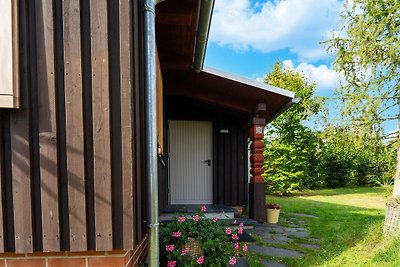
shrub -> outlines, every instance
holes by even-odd
[[[243,232],[243,224],[239,225],[237,230],[222,225],[217,218],[211,219],[205,219],[204,211],[207,209],[204,206],[200,209],[189,218],[183,216],[179,216],[172,222],[162,227],[160,236],[161,240],[160,244],[161,246],[160,252],[161,256],[161,266],[173,267],[176,266],[196,266],[200,265],[209,266],[220,266],[235,265],[238,257],[247,251],[247,244],[240,245],[238,242],[239,237]],[[199,251],[194,251],[190,244],[194,243],[200,247]]]
[[[320,164],[321,174],[324,179],[327,186],[331,188],[335,188],[342,187],[346,186],[349,181],[351,164],[351,159],[348,154],[344,151],[340,151],[330,150],[327,148],[322,157]]]

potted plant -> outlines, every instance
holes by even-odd
[[[273,203],[267,203],[266,206],[266,218],[268,223],[275,224],[278,222],[279,218],[280,211],[281,207],[279,204]]]
[[[247,250],[247,244],[239,244],[238,240],[243,231],[243,224],[239,224],[237,229],[222,225],[218,218],[206,219],[204,213],[207,208],[203,206],[200,210],[189,216],[178,215],[174,221],[162,226],[160,234],[160,246],[161,266],[173,267],[178,266],[196,266],[200,265],[209,266],[224,266],[235,265],[238,257],[244,254]]]

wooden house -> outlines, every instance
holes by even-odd
[[[139,266],[148,254],[150,266],[157,266],[158,211],[172,204],[210,204],[232,206],[249,205],[250,216],[260,221],[264,219],[265,186],[261,177],[263,160],[262,147],[263,127],[292,103],[294,93],[211,69],[202,68],[214,0],[164,0],[157,4],[152,0],[0,0],[2,9],[0,23],[0,132],[0,266],[77,266]]]

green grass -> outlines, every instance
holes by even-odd
[[[306,254],[301,259],[291,259],[269,258],[286,264],[290,266],[377,266],[381,267],[390,266],[400,266],[400,240],[383,236],[382,231],[385,213],[385,190],[381,188],[344,188],[342,189],[331,189],[319,190],[296,194],[291,197],[275,197],[267,196],[267,202],[279,203],[282,207],[282,214],[279,222],[283,225],[294,217],[288,213],[303,213],[317,216],[319,219],[309,218],[300,218],[308,223],[306,227],[310,232],[312,237],[320,239],[321,248],[314,251],[301,248],[294,242],[279,247],[296,249]],[[255,259],[251,259],[251,266],[258,266]]]

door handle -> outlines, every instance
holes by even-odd
[[[210,160],[205,160],[204,163],[207,163],[208,166],[211,166],[211,160],[209,159]]]

